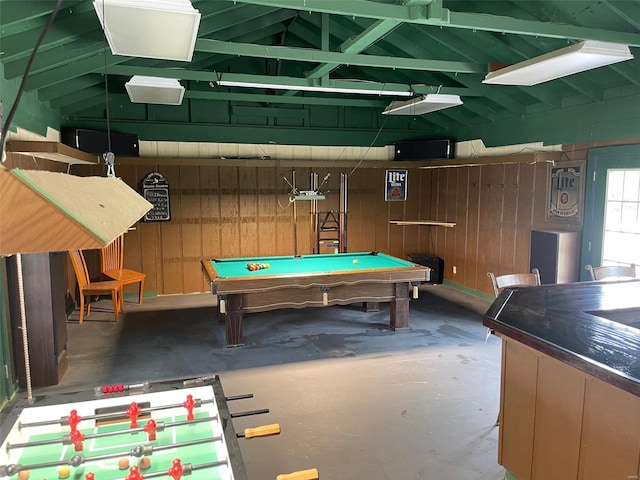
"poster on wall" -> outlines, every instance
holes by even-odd
[[[386,170],[385,201],[406,201],[407,195],[407,170]]]
[[[547,218],[548,220],[572,223],[582,223],[582,194],[584,179],[584,162],[567,162],[550,166],[550,171],[548,189],[548,197]]]
[[[143,197],[153,205],[153,208],[143,216],[145,221],[170,221],[170,208],[169,185],[167,180],[159,173],[155,172],[147,175],[142,183],[143,189]]]

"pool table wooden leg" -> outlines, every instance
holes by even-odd
[[[394,330],[401,330],[409,328],[409,283],[395,283],[394,285],[395,293],[394,298],[390,303],[390,327]]]
[[[226,305],[226,317],[225,321],[226,333],[226,347],[237,347],[244,346],[243,329],[243,305],[242,294],[231,294],[227,296]]]
[[[364,312],[376,312],[380,310],[379,306],[379,302],[362,302],[362,307]]]

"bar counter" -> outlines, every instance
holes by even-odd
[[[581,480],[622,479],[639,479],[640,472],[640,280],[616,282],[587,282],[506,289],[496,299],[484,316],[483,323],[502,339],[501,392],[500,398],[498,462],[509,471],[508,479],[527,480],[577,479]]]

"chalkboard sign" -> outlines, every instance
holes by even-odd
[[[153,207],[144,217],[145,221],[170,221],[170,204],[169,185],[166,179],[159,173],[150,173],[143,181],[143,195],[145,199],[151,203]]]

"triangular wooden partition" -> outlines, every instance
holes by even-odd
[[[0,255],[102,248],[124,232],[151,209],[152,205],[120,179],[107,177],[81,177],[55,172],[16,169],[10,170],[0,166]]]

